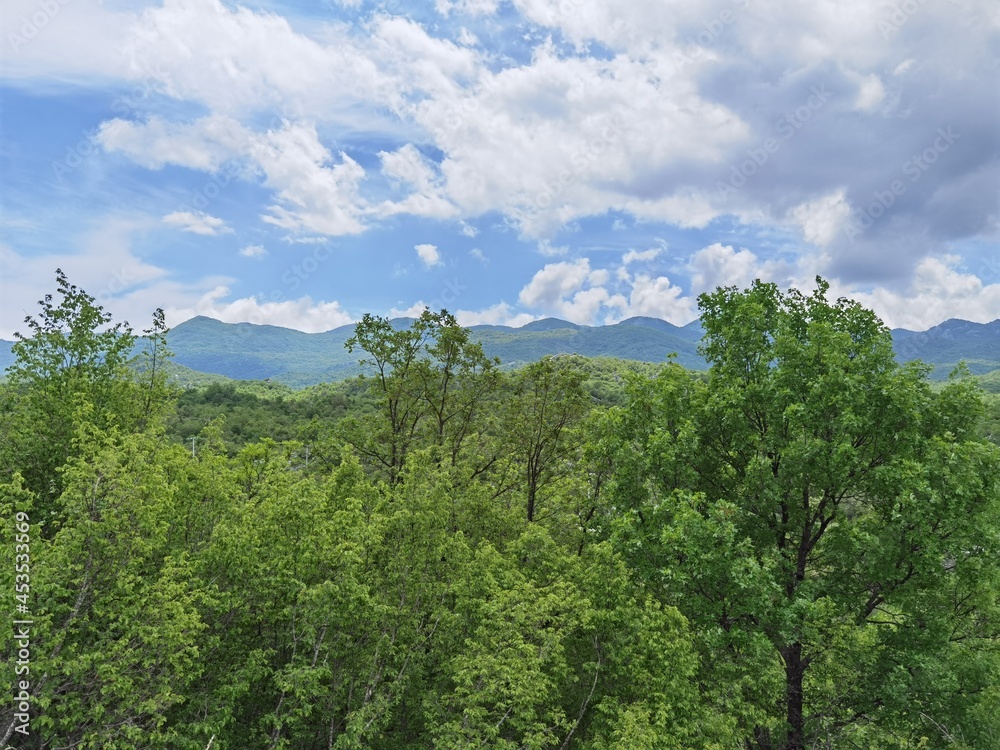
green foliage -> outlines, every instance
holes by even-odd
[[[365,315],[346,344],[349,351],[361,350],[369,356],[360,363],[374,371],[370,387],[378,405],[376,413],[363,423],[353,418],[345,424],[345,439],[392,483],[398,482],[410,451],[419,444],[433,445],[454,465],[458,462],[467,440],[477,432],[479,422],[498,376],[497,362],[486,357],[480,345],[471,341],[468,330],[458,326],[453,316],[445,311],[433,313],[427,309],[409,329],[396,329],[389,320]]]
[[[996,524],[1000,491],[1000,453],[975,439],[982,403],[970,380],[958,378],[935,394],[925,382],[925,368],[895,364],[888,331],[870,312],[847,300],[828,303],[822,280],[811,298],[756,282],[749,290],[723,289],[701,298],[705,356],[713,363],[706,384],[677,367],[665,369],[652,390],[633,380],[633,404],[616,419],[619,452],[615,497],[630,512],[613,520],[613,535],[636,569],[689,618],[705,658],[701,680],[708,694],[739,721],[749,747],[802,748],[830,737],[882,747],[891,735],[916,748],[927,728],[911,720],[916,706],[936,723],[975,732],[969,718],[976,694],[997,678],[998,660],[991,634],[996,633]],[[982,670],[965,670],[974,650]]]
[[[49,295],[39,302],[41,310],[37,318],[25,317],[29,335],[18,334],[13,349],[17,361],[10,367],[1,430],[7,436],[0,460],[8,477],[19,471],[29,489],[39,497],[39,510],[58,515],[55,500],[64,488],[60,469],[78,453],[74,445],[81,409],[87,412],[92,423],[104,430],[115,427],[126,433],[139,431],[162,414],[170,396],[163,374],[164,361],[170,355],[165,346],[166,329],[162,311],[157,311],[137,373],[129,368],[136,339],[127,323],[110,325],[111,317],[89,294],[70,283],[62,271],[57,270],[58,303]]]
[[[884,325],[855,304],[763,286],[702,297],[710,373],[563,354],[505,372],[449,314],[426,311],[412,326],[369,317],[341,339],[368,359],[369,376],[295,391],[278,383],[213,383],[181,391],[174,386],[163,315],[158,311],[137,355],[134,338],[60,274],[61,303],[49,299],[19,351],[17,374],[0,392],[0,519],[9,530],[20,512],[30,518],[30,589],[23,614],[4,604],[11,621],[31,614],[31,747],[331,750],[497,747],[563,750],[994,747],[998,741],[1000,586],[1000,457],[989,441],[998,402],[983,398],[967,372],[931,389],[920,366],[897,366]],[[10,628],[0,634],[0,678],[14,685],[17,645]],[[16,544],[0,544],[0,588],[15,592]],[[0,704],[0,746],[16,742],[13,702]],[[566,335],[558,322],[541,322],[533,333]]]
[[[587,411],[589,397],[583,387],[583,373],[571,362],[564,362],[559,358],[547,357],[514,373],[511,379],[510,390],[503,402],[500,433],[505,443],[504,448],[525,491],[526,518],[530,522],[535,520],[547,489],[571,473],[575,466],[572,456],[579,451],[579,444],[572,432]]]

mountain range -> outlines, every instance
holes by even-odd
[[[239,379],[259,380],[271,379],[297,388],[358,375],[357,354],[350,354],[343,345],[353,333],[353,324],[313,334],[274,326],[245,323],[225,323],[201,315],[177,325],[167,336],[177,364],[195,371]],[[570,353],[661,363],[673,352],[679,364],[696,370],[707,366],[696,350],[703,332],[698,320],[681,327],[656,318],[635,317],[610,326],[584,326],[553,318],[537,320],[519,328],[490,325],[471,326],[472,336],[481,342],[487,355],[499,357],[505,367],[515,367],[549,354]],[[1000,319],[987,324],[951,319],[926,331],[892,330],[894,345],[899,361],[921,360],[934,366],[932,378],[943,379],[959,361],[965,361],[973,373],[982,374],[1000,369]],[[0,341],[0,368],[6,369],[13,360],[10,348],[13,342]],[[392,321],[396,327],[407,327],[413,319],[401,318]]]

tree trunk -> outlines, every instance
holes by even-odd
[[[781,653],[785,663],[786,681],[786,703],[787,737],[783,750],[805,750],[804,722],[803,711],[803,681],[806,664],[802,657],[802,643],[795,643],[781,649]]]

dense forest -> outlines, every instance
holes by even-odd
[[[427,310],[409,329],[366,315],[347,344],[367,375],[297,391],[266,383],[180,389],[172,384],[163,313],[139,336],[59,273],[57,292],[43,300],[13,349],[17,358],[0,390],[0,578],[10,623],[0,631],[0,671],[10,691],[0,710],[0,747],[206,750],[396,748],[621,749],[998,748],[1000,740],[1000,404],[961,369],[944,385],[930,383],[925,365],[895,361],[889,329],[870,311],[847,299],[829,300],[824,281],[809,295],[756,281],[749,289],[721,288],[700,298],[707,372],[573,356],[548,357],[509,372],[446,313]]]

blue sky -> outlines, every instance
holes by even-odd
[[[162,306],[172,326],[196,315],[322,331],[374,314],[415,314],[425,305],[455,311],[462,323],[518,324],[551,315],[590,325],[646,314],[682,325],[697,316],[697,295],[721,284],[745,286],[755,277],[807,290],[818,273],[831,281],[835,294],[852,296],[875,309],[891,325],[923,330],[953,316],[985,322],[1000,317],[1000,7],[989,0],[909,0],[899,3],[716,0],[696,4],[653,0],[503,0],[236,2],[213,0],[5,0],[0,16],[0,337],[10,339],[62,269],[116,316],[140,327]]]

